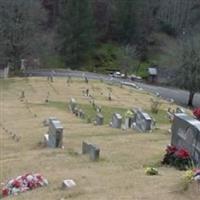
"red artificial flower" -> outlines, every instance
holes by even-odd
[[[20,188],[21,184],[20,185],[20,181],[16,180],[14,180],[12,184],[12,186],[16,188]]]
[[[197,108],[193,110],[193,114],[196,118],[197,116],[197,119],[200,119],[200,108]]]
[[[175,146],[171,145],[168,145],[166,150],[167,154],[173,154],[178,150]]]
[[[179,150],[175,152],[175,155],[179,158],[186,159],[190,158],[190,156],[189,152],[185,149],[181,148],[183,149],[179,149]]]
[[[2,196],[5,197],[9,195],[9,190],[7,188],[3,188],[2,191]]]

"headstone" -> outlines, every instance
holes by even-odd
[[[81,109],[79,109],[78,112],[78,116],[82,119],[86,118],[85,117],[85,114],[83,110]]]
[[[68,179],[69,180],[64,180],[62,184],[62,188],[64,189],[69,188],[71,188],[77,185],[76,184],[74,181],[74,180]]]
[[[118,113],[114,113],[112,117],[112,128],[121,128],[122,122],[122,116]]]
[[[85,75],[85,83],[89,84],[87,83],[89,82],[87,77]]]
[[[86,96],[89,96],[89,89],[86,89]]]
[[[25,71],[25,59],[21,59],[21,66],[20,70],[23,71]]]
[[[93,145],[91,145],[89,154],[90,158],[92,161],[96,161],[99,160],[100,150],[97,146]]]
[[[96,111],[99,113],[103,112],[102,111],[102,107],[100,106],[96,106]]]
[[[111,93],[109,93],[108,96],[108,100],[111,101],[112,100]]]
[[[88,154],[90,150],[90,144],[86,143],[88,142],[83,141],[82,144],[82,154]]]
[[[21,95],[20,98],[23,99],[25,98],[25,92],[23,91],[21,91]]]
[[[70,111],[74,113],[76,106],[77,108],[77,103],[75,99],[73,98],[70,99],[69,107]]]
[[[75,106],[73,113],[73,115],[74,113],[76,117],[77,116],[78,118],[79,114],[79,109],[76,107]]]
[[[132,123],[132,119],[130,118],[125,118],[125,129],[127,129],[131,128]]]
[[[200,162],[200,121],[199,121],[192,117],[184,113],[176,113],[174,116],[174,118],[172,126],[172,135],[171,144],[179,148],[184,148],[188,150],[192,158],[196,164],[199,164]]]
[[[70,84],[71,80],[71,76],[69,74],[67,77],[67,81],[68,87]]]
[[[140,131],[143,132],[147,132],[151,130],[152,128],[152,124],[153,120],[152,119],[149,115],[148,113],[141,111],[143,110],[138,109],[136,110],[135,111],[134,124],[134,128],[135,128]]]
[[[103,115],[99,113],[96,115],[96,125],[103,125],[104,119]]]
[[[83,141],[82,144],[82,154],[89,154],[90,159],[93,161],[97,161],[99,158],[100,154],[100,150],[96,145],[90,144],[86,142]]]
[[[49,121],[49,133],[48,131],[49,139],[48,146],[54,148],[62,148],[63,142],[63,128],[59,120],[55,119]]]

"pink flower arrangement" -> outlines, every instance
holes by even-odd
[[[45,186],[49,183],[48,182],[44,177],[39,174],[25,174],[27,175],[20,176],[14,179],[11,179],[2,189],[1,194],[2,192],[2,197],[5,197],[11,195],[16,195],[20,193],[40,187]]]

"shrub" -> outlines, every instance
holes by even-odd
[[[161,102],[157,99],[151,99],[151,112],[157,114],[161,105]]]

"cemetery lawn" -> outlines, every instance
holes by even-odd
[[[0,182],[5,182],[10,179],[30,172],[43,174],[48,179],[49,183],[48,187],[41,188],[7,199],[26,200],[58,200],[62,199],[87,200],[156,200],[180,200],[197,199],[195,192],[191,191],[187,193],[182,189],[181,178],[184,173],[173,168],[166,167],[159,165],[165,152],[166,145],[170,143],[171,136],[168,132],[170,125],[166,116],[167,107],[177,108],[175,105],[162,100],[161,108],[158,114],[152,114],[157,122],[157,128],[149,134],[143,134],[133,130],[126,131],[117,129],[113,129],[108,126],[113,112],[119,112],[123,116],[127,109],[136,108],[142,108],[150,113],[152,96],[146,92],[126,87],[121,88],[117,86],[108,85],[99,81],[89,81],[89,85],[80,80],[75,80],[68,86],[65,78],[55,78],[53,83],[48,83],[46,78],[14,78],[6,80],[0,80],[0,108],[1,112],[0,119]],[[47,133],[48,128],[43,126],[42,122],[50,116],[55,116],[61,121],[64,128],[64,149],[52,149],[44,148],[41,143],[45,134]],[[94,119],[96,113],[89,101],[89,97],[83,96],[83,91],[88,88],[95,100],[95,104],[102,107],[102,112],[105,118],[103,126],[95,126],[91,123],[76,117],[68,111],[68,103],[71,97],[75,98],[80,106],[89,118]],[[82,141],[87,141],[100,147],[100,160],[92,163],[87,155],[81,155],[81,147]],[[77,185],[74,189],[64,190],[61,189],[61,184],[64,179],[73,179]],[[147,176],[144,171],[146,166],[151,166],[158,167],[159,172],[159,176]],[[25,101],[20,101],[20,94],[23,89],[25,93]],[[112,101],[108,101],[108,97],[109,91],[112,91]],[[17,142],[12,137],[14,134],[21,139]],[[44,103],[48,95],[49,103]]]

